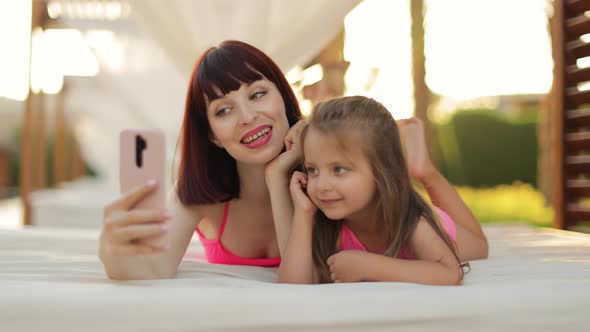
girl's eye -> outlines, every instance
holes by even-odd
[[[346,172],[348,170],[343,167],[338,167],[340,166],[336,167],[335,166],[334,172],[337,174],[341,174]]]
[[[307,167],[307,172],[309,175],[313,175],[317,174],[317,169],[316,169],[312,167]]]
[[[266,93],[266,91],[261,91],[257,92],[253,94],[252,93],[251,100],[255,100],[259,99],[265,95]]]
[[[226,107],[218,109],[215,113],[215,116],[224,116],[228,114],[230,112],[231,108]]]

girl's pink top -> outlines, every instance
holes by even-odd
[[[278,267],[281,261],[280,257],[274,258],[247,258],[238,256],[232,253],[224,247],[220,240],[224,231],[225,227],[227,223],[229,207],[229,202],[226,202],[225,205],[222,223],[217,238],[211,240],[206,238],[205,237],[198,228],[195,229],[203,245],[206,257],[209,263],[217,264],[236,265],[243,265],[267,267]]]
[[[355,250],[368,251],[365,247],[348,226],[343,225],[340,236],[341,250]],[[434,210],[438,213],[443,227],[449,236],[456,242],[456,226],[453,220],[447,213],[440,209],[434,206]],[[415,258],[411,250],[408,246],[403,246],[400,250],[397,257],[401,259],[413,259]]]

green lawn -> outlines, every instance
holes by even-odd
[[[529,184],[520,183],[516,183],[512,185],[503,185],[491,188],[487,188],[479,189],[467,187],[458,187],[458,192],[481,223],[525,223],[545,227],[550,227],[553,219],[553,211],[552,207],[547,205],[542,194]]]
[[[520,183],[516,183],[512,185],[504,185],[488,188],[456,187],[460,195],[471,209],[477,218],[482,223],[520,223],[529,224],[541,227],[551,227],[553,218],[553,208],[547,204],[542,194],[529,184]]]

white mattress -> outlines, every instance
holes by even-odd
[[[277,270],[252,267],[210,265],[203,261],[200,243],[193,242],[175,280],[115,282],[108,280],[96,255],[98,231],[94,230],[78,230],[38,228],[15,230],[0,230],[0,331],[192,331],[196,330],[225,331],[393,331],[452,331],[461,330],[496,331],[590,331],[590,236],[581,234],[519,226],[489,226],[485,228],[490,240],[491,250],[489,260],[472,262],[472,270],[461,287],[439,287],[397,283],[365,283],[303,286],[275,284]]]

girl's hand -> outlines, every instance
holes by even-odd
[[[270,162],[266,166],[265,170],[267,178],[274,176],[272,175],[288,176],[293,169],[300,163],[302,159],[301,134],[302,131],[305,127],[307,123],[303,120],[299,120],[294,126],[290,128],[285,137],[284,140],[286,151],[280,154]]]
[[[307,184],[307,174],[297,171],[295,171],[291,178],[290,187],[290,191],[294,206],[295,212],[302,212],[309,215],[312,215],[316,212],[317,208],[310,199],[305,192]]]
[[[369,253],[358,250],[343,250],[331,256],[326,260],[330,268],[331,276],[332,280],[337,283],[344,282],[356,282],[363,281],[367,278],[364,275],[366,270],[363,266],[367,260]]]
[[[144,210],[134,209],[133,207],[155,189],[156,183],[150,183],[135,189],[108,205],[104,209],[104,217],[99,242],[99,255],[117,256],[126,255],[156,254],[167,250],[167,246],[157,244],[167,230],[166,220],[171,218],[165,211],[151,210]]]

